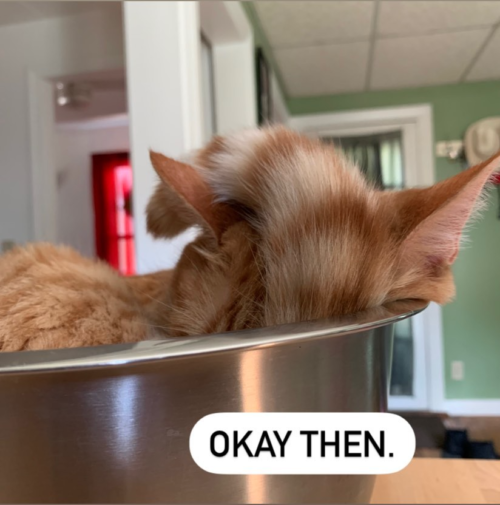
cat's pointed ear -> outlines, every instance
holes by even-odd
[[[433,270],[440,267],[452,265],[457,256],[463,231],[467,223],[476,210],[481,207],[483,189],[490,179],[492,175],[500,166],[500,153],[483,163],[468,169],[432,187],[421,191],[420,195],[411,205],[421,205],[420,209],[414,208],[414,215],[426,216],[417,223],[403,241],[402,246],[402,259],[414,266]],[[402,209],[409,214],[413,209]],[[427,206],[427,212],[422,206]]]
[[[150,151],[150,158],[153,166],[161,180],[146,209],[148,231],[155,237],[171,238],[192,226],[198,225],[219,242],[224,230],[239,218],[236,213],[228,204],[215,202],[213,193],[210,187],[197,170],[188,164],[174,160],[156,152]]]

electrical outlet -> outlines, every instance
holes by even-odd
[[[464,362],[462,361],[452,361],[451,364],[451,376],[452,380],[461,381],[464,379]]]

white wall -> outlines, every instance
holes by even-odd
[[[201,30],[212,46],[214,87],[215,95],[215,110],[217,133],[223,135],[243,128],[254,127],[257,123],[255,64],[253,33],[252,28],[242,7],[238,2],[203,2],[199,2]]]
[[[247,40],[213,46],[216,115],[217,121],[217,133],[222,135],[246,128],[256,126],[257,122],[255,95],[254,47],[252,37],[248,37]]]
[[[116,127],[102,127],[90,129],[57,129],[54,136],[55,144],[55,162],[59,182],[57,190],[58,196],[58,242],[71,246],[84,255],[90,257],[95,257],[94,219],[92,185],[92,154],[129,151],[129,130],[127,125]]]
[[[30,75],[48,78],[124,67],[122,18],[120,4],[110,8],[64,18],[45,20],[9,26],[0,27],[0,107],[0,241],[11,239],[21,244],[34,238],[34,213],[32,199],[31,147],[29,91],[30,85]]]

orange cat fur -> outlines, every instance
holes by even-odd
[[[188,165],[151,152],[152,163],[161,179],[147,209],[148,228],[155,237],[172,237],[195,224],[201,229],[198,238],[186,247],[174,271],[123,279],[106,265],[83,258],[67,248],[41,244],[15,249],[0,258],[0,350],[42,349],[137,341],[161,335],[180,336],[246,329],[350,313],[398,299],[417,298],[446,304],[455,294],[451,266],[456,257],[464,225],[481,202],[483,188],[500,164],[500,155],[429,188],[381,193],[367,184],[358,170],[330,146],[280,127],[242,132],[223,138],[215,138],[207,147],[194,154]]]

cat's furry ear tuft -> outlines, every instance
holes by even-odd
[[[213,193],[210,187],[195,168],[185,163],[180,162],[150,150],[151,163],[161,180],[150,200],[146,210],[148,231],[155,237],[171,238],[192,226],[197,225],[215,238],[218,242],[226,228],[239,219],[236,213],[229,205],[215,202]]]
[[[482,193],[493,173],[500,168],[500,152],[487,161],[464,171],[427,189],[420,190],[418,198],[413,198],[410,206],[403,210],[406,214],[423,217],[411,230],[402,243],[402,256],[404,260],[413,266],[419,266],[432,269],[451,265],[456,259],[464,229],[473,214],[482,207]]]

